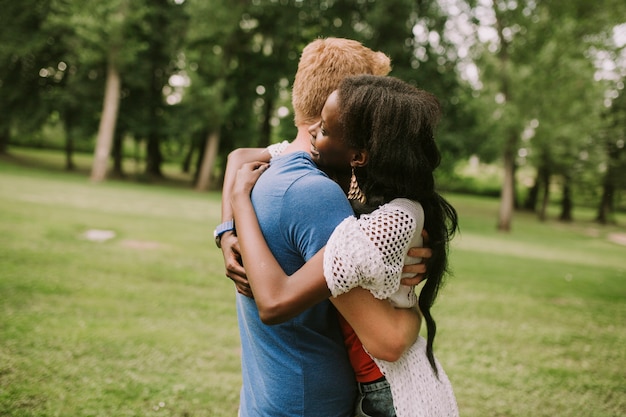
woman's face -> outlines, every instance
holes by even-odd
[[[322,110],[320,121],[310,127],[309,131],[311,135],[311,152],[314,162],[321,168],[325,170],[342,171],[350,170],[350,163],[355,150],[345,143],[343,129],[339,122],[340,115],[337,91],[334,91],[328,98]]]

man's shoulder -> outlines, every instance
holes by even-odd
[[[294,181],[289,188],[286,197],[298,200],[303,199],[310,201],[313,205],[317,204],[324,205],[338,205],[348,207],[347,197],[339,185],[322,173],[311,171],[311,172],[301,176]]]

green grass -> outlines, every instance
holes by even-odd
[[[121,182],[90,183],[85,176],[44,169],[27,168],[5,160],[0,165],[0,416],[236,416],[240,382],[238,337],[233,284],[224,276],[220,253],[213,245],[211,231],[219,219],[220,193],[196,193],[189,189]],[[626,233],[624,216],[619,218],[621,226],[600,227],[589,221],[593,213],[576,212],[577,223],[538,222],[533,215],[517,214],[510,235],[496,232],[497,201],[454,195],[449,198],[459,211],[462,231],[451,248],[452,275],[443,289],[434,311],[439,327],[435,349],[454,386],[462,417],[626,416],[626,247],[609,241],[610,233]],[[104,242],[88,241],[83,235],[90,229],[114,230],[115,238]]]

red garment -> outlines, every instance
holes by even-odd
[[[339,321],[344,338],[344,342],[346,346],[350,362],[354,370],[357,382],[366,383],[380,379],[383,375],[382,373],[369,354],[365,350],[360,340],[353,329],[343,317],[339,314]]]

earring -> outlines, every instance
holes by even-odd
[[[366,198],[364,194],[360,188],[358,184],[356,176],[355,177],[354,167],[352,167],[352,171],[349,191],[348,194],[348,200],[354,200],[358,201],[362,204],[366,203]]]

